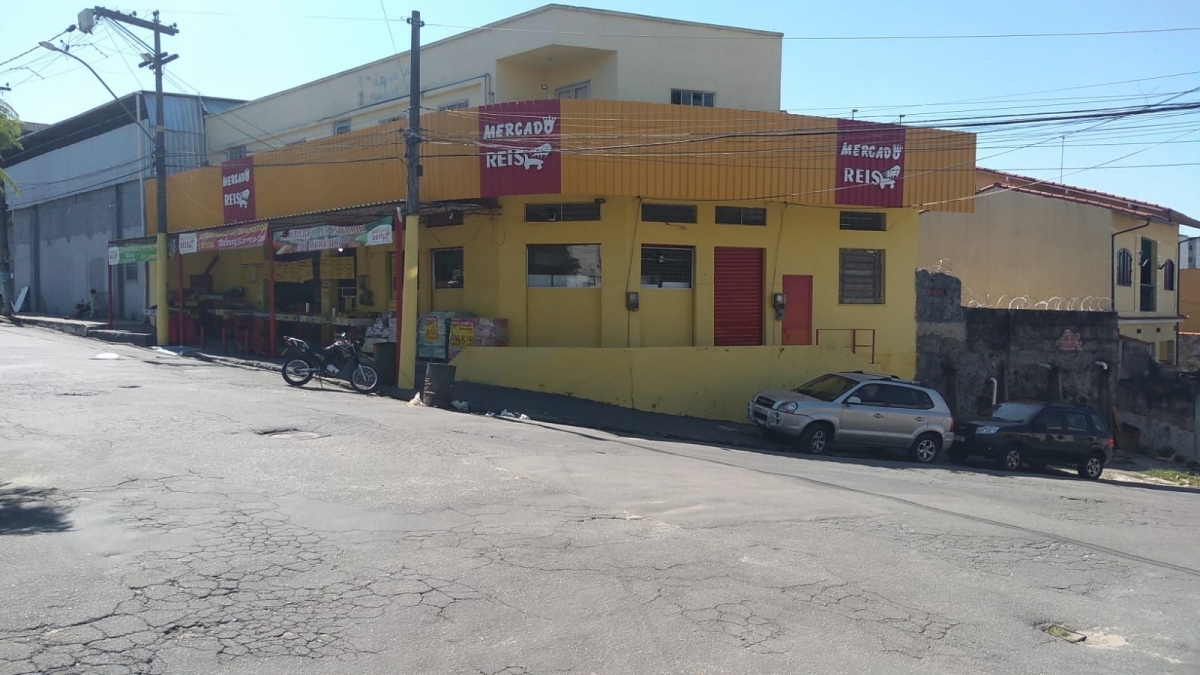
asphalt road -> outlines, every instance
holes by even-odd
[[[1196,673],[1200,662],[1200,493],[1178,489],[890,462],[807,458],[615,436],[608,433],[425,409],[336,389],[290,389],[277,376],[31,329],[0,328],[0,673],[633,673]],[[1039,629],[1052,622],[1088,635],[1081,645],[1055,639]]]

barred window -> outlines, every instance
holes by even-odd
[[[840,249],[839,271],[839,304],[882,304],[884,300],[884,251],[877,249]]]
[[[469,100],[464,99],[438,106],[438,110],[440,111],[457,110],[469,108]]]
[[[697,206],[680,204],[658,204],[646,203],[642,205],[641,216],[643,222],[687,223],[697,223]]]
[[[436,249],[432,251],[433,285],[434,289],[441,289],[464,288],[464,279],[463,248]]]
[[[720,224],[766,226],[766,208],[721,206],[717,206],[715,212],[715,223]]]
[[[1117,252],[1116,271],[1116,281],[1117,285],[1127,287],[1132,286],[1133,272],[1133,258],[1131,253],[1127,248],[1122,248]]]
[[[579,203],[554,203],[526,204],[525,213],[525,222],[552,222],[561,221],[572,222],[601,220],[601,204],[596,202],[581,202]]]
[[[886,214],[873,212],[840,211],[840,229],[845,230],[868,231],[886,231]]]
[[[527,245],[527,287],[588,288],[599,288],[601,284],[601,247],[597,244],[586,244],[582,245]]]
[[[642,288],[689,289],[693,287],[694,263],[694,248],[690,247],[643,245],[641,251],[641,284]]]
[[[1163,275],[1163,291],[1175,291],[1175,263],[1169,259],[1164,262],[1162,267]]]

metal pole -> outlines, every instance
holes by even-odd
[[[398,385],[407,388],[416,388],[416,345],[418,301],[417,292],[419,249],[419,215],[420,211],[419,182],[421,174],[420,155],[420,110],[421,98],[420,75],[420,12],[414,11],[409,21],[411,28],[409,115],[406,139],[407,157],[407,193],[405,205],[406,214],[404,232],[404,275],[402,283],[402,295],[397,297],[398,342]]]
[[[114,324],[113,317],[113,310],[114,306],[113,297],[113,265],[107,265],[108,277],[108,300],[107,304],[108,314],[108,328],[112,329]]]
[[[183,255],[179,248],[177,242],[176,251],[178,262],[177,269],[179,289],[177,298],[179,314],[178,327],[178,343],[180,346],[184,345],[184,329],[185,325],[184,320],[185,305],[184,298],[184,270]]]
[[[157,321],[157,342],[161,345],[169,342],[169,315],[167,306],[168,298],[167,224],[167,205],[165,123],[163,85],[164,55],[161,48],[161,31],[154,30],[154,46],[155,98],[156,102],[155,119],[155,153],[156,203],[157,218],[156,222],[157,268],[155,298],[161,316],[166,317]],[[159,22],[159,14],[156,10],[153,17],[156,26]],[[180,307],[182,317],[182,285],[180,291]],[[182,344],[182,331],[179,338]]]
[[[4,299],[0,306],[0,315],[10,316],[12,311],[12,303],[15,302],[13,271],[10,252],[9,223],[6,186],[0,182],[0,295]]]
[[[270,358],[276,358],[277,328],[276,298],[275,279],[276,255],[271,234],[268,227],[267,243],[269,259],[268,272],[269,323],[270,346],[268,352]]]

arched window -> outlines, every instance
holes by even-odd
[[[1162,269],[1163,271],[1163,291],[1175,291],[1175,263],[1169,259],[1164,262]]]
[[[1133,258],[1131,253],[1127,248],[1122,248],[1117,252],[1116,269],[1116,283],[1120,286],[1132,286]]]

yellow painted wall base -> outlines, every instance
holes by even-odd
[[[785,347],[601,348],[542,348],[468,347],[453,360],[459,380],[565,395],[647,411],[720,420],[745,421],[745,406],[757,391],[770,388],[793,388],[823,373],[841,370],[879,371],[882,366],[867,364],[868,358],[852,354],[849,349],[826,345]],[[898,372],[903,376],[911,376],[911,372]]]

